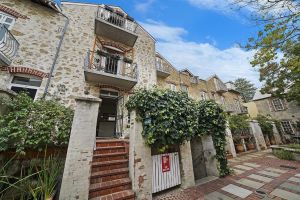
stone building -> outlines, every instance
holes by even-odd
[[[282,136],[287,140],[291,140],[295,136],[300,135],[299,125],[300,123],[300,107],[295,101],[289,102],[285,99],[276,98],[269,94],[261,94],[259,90],[257,90],[250,105],[247,104],[245,105],[249,108],[250,114],[255,115],[255,114],[260,115],[268,116],[280,122],[280,131]]]
[[[53,99],[73,108],[75,112],[68,149],[60,195],[60,199],[96,199],[100,196],[122,195],[128,199],[133,199],[135,194],[137,199],[152,199],[152,158],[151,148],[145,145],[141,134],[142,126],[136,119],[135,113],[128,113],[124,106],[133,90],[139,88],[150,88],[156,85],[162,88],[169,88],[173,90],[182,90],[188,93],[190,97],[197,100],[212,99],[223,105],[226,111],[232,113],[239,113],[244,112],[240,109],[241,101],[240,94],[222,82],[217,76],[213,76],[206,80],[202,80],[187,69],[178,71],[161,55],[155,51],[155,40],[151,35],[120,7],[90,4],[63,2],[60,6],[52,0],[1,0],[0,7],[0,93],[27,91],[33,99]],[[197,180],[206,176],[217,175],[216,161],[214,157],[215,153],[211,137],[204,137],[195,141],[187,142],[179,147],[181,180],[180,186],[184,188],[194,185]],[[200,156],[200,162],[196,162]]]

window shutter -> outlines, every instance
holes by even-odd
[[[276,111],[275,110],[272,100],[273,99],[268,99],[267,104],[268,102],[269,110],[272,112]]]

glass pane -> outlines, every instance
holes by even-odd
[[[24,77],[14,76],[13,81],[12,79],[12,83],[17,84],[24,85],[33,86],[40,87],[41,83],[42,80],[40,79],[34,78],[30,78]]]
[[[13,22],[13,20],[14,19],[10,18],[7,17],[5,21],[6,23],[10,23],[9,24]]]
[[[19,93],[23,91],[27,93],[32,99],[34,99],[37,91],[37,89],[33,89],[18,87],[12,86],[11,89],[12,90],[17,93]]]

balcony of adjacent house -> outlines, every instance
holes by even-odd
[[[215,84],[216,92],[220,93],[224,93],[228,91],[228,90],[225,84],[219,80],[215,78],[214,80]]]
[[[168,77],[169,76],[171,72],[170,73],[170,68],[162,63],[158,63],[157,61],[156,66],[157,72],[157,76],[164,78]]]
[[[194,76],[192,77],[190,77],[190,83],[194,84],[198,84],[199,80],[198,77]]]
[[[134,87],[137,82],[138,75],[137,66],[132,60],[122,55],[116,54],[101,50],[94,51],[88,51],[85,59],[84,68],[85,81],[89,82],[117,87],[121,89],[128,90]]]
[[[12,62],[17,53],[19,48],[19,44],[18,42],[8,29],[7,29],[5,25],[1,24],[0,25],[0,65],[5,66],[9,66]]]
[[[138,37],[136,33],[137,25],[133,18],[122,12],[117,9],[107,6],[99,6],[96,17],[95,24],[95,35],[99,35],[117,42],[119,42],[128,46],[133,47]]]

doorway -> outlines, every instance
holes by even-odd
[[[203,148],[202,141],[200,137],[196,137],[191,140],[191,144],[192,160],[193,164],[194,176],[195,180],[198,180],[202,178],[207,177],[207,174],[205,160]]]
[[[101,137],[110,138],[115,137],[116,130],[117,112],[118,96],[118,92],[109,91],[103,90],[100,91],[100,96],[102,100],[101,106],[100,106],[99,110],[97,128],[97,137]]]

